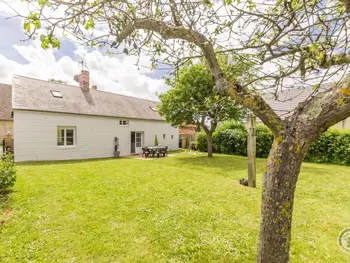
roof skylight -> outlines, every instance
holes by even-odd
[[[58,98],[63,98],[63,97],[60,92],[61,91],[57,91],[51,90],[51,93],[53,97]]]

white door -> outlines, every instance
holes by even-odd
[[[136,132],[135,135],[136,139],[135,140],[135,152],[138,153],[142,153],[142,133],[140,132]]]

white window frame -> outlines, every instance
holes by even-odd
[[[119,126],[127,127],[129,125],[129,121],[127,120],[119,120]]]
[[[139,148],[142,147],[142,133],[140,132],[135,132],[135,147]]]
[[[75,148],[76,146],[76,126],[57,126],[57,147],[60,148]],[[73,145],[67,145],[67,130],[73,130]],[[63,145],[58,145],[58,131],[60,130],[64,130]]]

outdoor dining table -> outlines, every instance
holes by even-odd
[[[151,147],[146,147],[144,148],[149,150],[149,155],[150,153],[153,157],[156,153],[158,158],[160,156],[160,154],[164,154],[164,157],[167,152],[167,150],[166,152],[167,146],[149,146]]]

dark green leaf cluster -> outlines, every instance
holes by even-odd
[[[328,163],[337,164],[350,165],[350,132],[346,132],[334,131],[331,130],[326,132],[317,140],[312,144],[309,150],[305,159],[306,161],[320,163]]]
[[[330,130],[321,135],[311,146],[305,158],[307,162],[350,165],[350,131],[344,132]],[[213,148],[214,152],[219,153],[247,156],[247,131],[239,127],[231,128],[227,126],[224,128],[220,127],[213,135]],[[257,137],[256,142],[256,156],[262,158],[266,158],[269,154],[273,142],[274,136],[268,128],[264,126],[257,126],[256,133]],[[202,133],[197,136],[198,145],[198,149],[203,152],[207,151],[207,142],[205,133]]]
[[[5,153],[2,157],[0,161],[0,194],[2,194],[8,191],[14,186],[16,179],[16,172],[13,155],[10,153]]]

